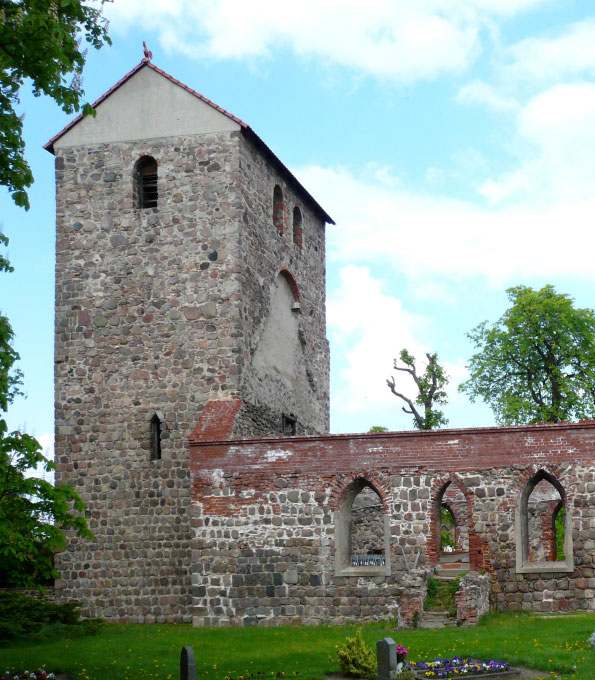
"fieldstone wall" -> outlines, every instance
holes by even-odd
[[[461,578],[459,589],[456,594],[457,612],[457,624],[464,626],[475,625],[483,615],[489,612],[490,608],[489,596],[490,590],[490,581],[488,575],[475,572],[470,572]]]
[[[245,366],[241,378],[240,390],[244,404],[237,418],[234,436],[243,436],[250,431],[259,434],[281,433],[281,412],[297,417],[297,434],[312,434],[329,432],[329,349],[326,333],[325,270],[325,225],[306,199],[296,191],[295,182],[286,174],[281,174],[248,139],[242,137],[239,162],[239,186],[243,207],[240,246],[245,258],[242,273],[242,319],[246,335]],[[279,284],[291,291],[290,297],[280,299],[286,307],[295,301],[300,309],[290,312],[294,326],[288,329],[277,316],[271,313],[275,300],[274,294]],[[280,228],[273,224],[273,192],[275,184],[280,187],[283,197],[283,211],[279,218]],[[299,208],[302,217],[300,242],[295,244],[293,236],[293,210]],[[271,347],[270,338],[276,347]]]
[[[57,219],[55,389],[57,482],[73,484],[87,506],[93,542],[70,536],[68,549],[55,558],[63,579],[56,584],[62,598],[87,602],[86,614],[114,620],[149,621],[189,621],[191,616],[190,487],[187,441],[206,402],[226,397],[242,400],[233,431],[239,436],[281,433],[283,413],[296,413],[300,432],[316,433],[328,430],[328,351],[324,322],[324,223],[278,161],[266,160],[241,131],[63,148],[56,150]],[[283,282],[298,281],[301,305],[295,338],[304,372],[294,376],[292,387],[277,385],[270,372],[254,372],[252,360],[267,320],[281,271]],[[303,217],[303,248],[284,238],[272,224],[272,196],[275,183],[282,183],[289,201],[301,204]],[[146,153],[158,162],[158,208],[133,208],[133,171],[136,160]],[[150,419],[157,413],[161,419],[161,459],[150,460]]]
[[[424,574],[438,563],[439,501],[450,484],[459,487],[467,503],[470,565],[473,575],[462,589],[461,620],[471,622],[485,611],[487,590],[479,574],[485,572],[494,607],[538,611],[593,610],[595,532],[595,423],[563,425],[328,436],[209,442],[207,430],[191,446],[193,526],[193,618],[195,625],[269,625],[299,621],[311,623],[395,619],[411,626],[423,600]],[[527,574],[517,570],[518,534],[515,530],[515,513],[526,485],[543,474],[551,475],[562,486],[574,544],[572,568],[557,562],[535,565],[536,570]],[[376,490],[389,524],[389,573],[370,567],[337,569],[335,550],[338,511],[357,479]],[[419,584],[412,590],[411,578]]]

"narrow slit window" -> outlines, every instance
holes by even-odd
[[[151,460],[161,460],[161,421],[158,415],[154,414],[150,422],[150,456]]]
[[[293,242],[301,248],[302,246],[303,233],[302,222],[302,216],[300,208],[297,206],[295,206],[293,212]]]
[[[284,204],[283,193],[279,185],[275,185],[273,195],[273,224],[280,232],[284,232]]]
[[[142,209],[152,208],[156,208],[158,204],[158,168],[156,160],[150,156],[144,156],[138,160],[135,166],[134,181],[135,207]]]

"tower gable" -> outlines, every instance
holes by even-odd
[[[81,117],[49,143],[55,149],[80,145],[88,145],[210,133],[230,132],[239,130],[241,126],[238,121],[151,65],[146,62],[133,71],[94,105],[97,113],[95,117]]]

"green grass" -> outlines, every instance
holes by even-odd
[[[186,625],[108,625],[96,635],[77,639],[59,639],[42,643],[13,645],[9,648],[0,648],[0,672],[8,668],[31,669],[45,665],[47,670],[69,674],[77,680],[178,680],[180,651],[185,644],[193,646],[197,659],[198,677],[202,680],[220,680],[264,673],[264,680],[276,678],[281,673],[289,680],[297,674],[299,680],[316,679],[339,670],[338,662],[328,658],[335,655],[335,646],[354,633],[356,626],[321,626],[311,627],[194,629]],[[594,680],[595,652],[588,647],[586,641],[595,628],[595,614],[541,619],[528,615],[490,614],[481,625],[474,628],[399,631],[389,624],[370,624],[362,627],[364,639],[372,646],[379,639],[389,636],[409,648],[409,660],[431,659],[436,657],[471,656],[484,660],[494,659],[541,669],[548,680],[557,676],[567,680]]]

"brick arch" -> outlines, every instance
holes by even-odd
[[[280,270],[279,275],[284,277],[288,284],[291,290],[295,300],[299,302],[301,299],[301,293],[298,286],[294,276],[288,269],[284,267]]]
[[[559,491],[562,501],[568,510],[574,498],[574,489],[563,485],[566,469],[556,466],[545,464],[541,465],[531,464],[524,470],[520,472],[511,490],[512,508],[516,508],[521,504],[523,495],[532,480],[536,480],[532,488],[542,479],[546,479]]]
[[[155,162],[159,167],[161,164],[161,160],[155,157],[152,153],[148,152],[143,152],[139,153],[137,158],[135,162],[135,164],[143,158],[145,157],[149,157],[156,161]]]
[[[329,498],[329,505],[332,511],[337,512],[341,507],[350,493],[354,484],[361,484],[361,488],[366,486],[373,489],[381,499],[383,506],[383,510],[385,514],[389,513],[388,493],[384,488],[384,482],[380,479],[380,475],[374,471],[364,470],[352,471],[346,478],[336,478],[334,486]]]
[[[459,489],[465,497],[467,505],[469,541],[469,553],[470,567],[471,571],[484,570],[491,571],[491,561],[487,545],[480,537],[475,530],[473,518],[473,511],[475,495],[466,485],[463,479],[454,472],[448,475],[435,479],[430,490],[431,503],[430,508],[430,531],[426,546],[426,554],[429,565],[436,565],[439,559],[438,550],[439,542],[437,537],[441,524],[439,520],[440,514],[440,507],[444,493],[451,484]]]

